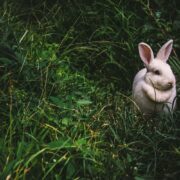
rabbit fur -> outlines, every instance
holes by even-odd
[[[170,40],[164,44],[160,49],[157,54],[156,58],[154,58],[154,55],[152,50],[150,46],[147,44],[143,42],[138,45],[139,54],[141,59],[144,63],[145,64],[145,68],[144,68],[137,73],[134,79],[133,84],[133,99],[136,104],[139,108],[143,114],[151,114],[163,112],[164,113],[168,113],[173,112],[176,102],[176,80],[170,66],[166,63],[172,50],[173,40]]]

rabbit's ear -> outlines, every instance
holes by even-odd
[[[154,58],[154,55],[152,50],[150,46],[148,44],[141,42],[143,43],[139,43],[138,47],[139,51],[139,56],[140,54],[141,60],[146,64],[144,65],[148,65]]]
[[[157,57],[156,58],[166,62],[167,61],[172,50],[173,40],[170,40],[164,44],[160,49],[157,54]]]

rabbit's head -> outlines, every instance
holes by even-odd
[[[153,52],[151,48],[148,44],[144,43],[140,43],[138,47],[139,48],[139,52],[141,59],[145,64],[147,71],[145,75],[144,79],[148,84],[161,91],[164,91],[172,89],[175,85],[175,78],[173,73],[169,65],[166,63],[168,59],[172,49],[173,40],[170,40],[162,46],[158,52],[156,58],[154,58],[154,56]]]

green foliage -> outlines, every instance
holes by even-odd
[[[179,121],[180,113],[179,109],[180,105],[178,100],[176,113],[167,117],[162,115],[153,118],[145,119],[133,109],[133,103],[131,99],[131,88],[134,75],[142,66],[137,50],[137,44],[142,41],[149,43],[155,49],[172,37],[174,41],[174,48],[170,59],[170,63],[177,78],[177,89],[179,98],[180,67],[179,58],[180,40],[179,36],[180,12],[177,0],[172,0],[168,3],[161,0],[147,1],[149,0],[119,1],[112,0],[88,1],[77,0],[64,2],[58,1],[38,1],[8,0],[3,2],[0,11],[0,33],[1,37],[0,44],[0,115],[1,119],[0,134],[0,179],[110,179],[177,179],[180,174],[180,125]]]

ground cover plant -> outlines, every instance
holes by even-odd
[[[0,131],[0,179],[134,179],[138,180],[145,179],[177,179],[180,174],[180,105],[178,100],[180,84],[180,35],[180,10],[179,1],[175,0],[168,1],[158,0],[136,0],[132,1],[114,0],[84,1],[80,0],[64,1],[7,0],[1,2],[0,15],[0,115],[1,122]],[[169,61],[177,79],[177,107],[175,113],[167,117],[162,115],[146,119],[133,108],[134,103],[131,98],[132,81],[135,74],[142,66],[138,53],[137,44],[142,41],[147,42],[156,50],[170,38],[174,39],[174,48]]]

